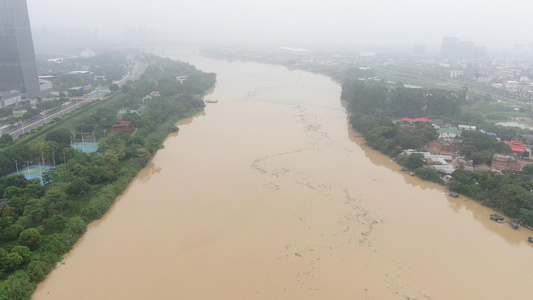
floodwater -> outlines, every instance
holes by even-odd
[[[517,127],[523,129],[531,129],[533,126],[533,120],[529,118],[513,118],[509,121],[496,123],[496,125],[500,125],[508,127]]]
[[[448,197],[440,186],[407,176],[389,158],[367,148],[358,134],[349,129],[346,113],[339,98],[340,87],[324,76],[274,66],[245,62],[228,62],[175,54],[175,58],[189,61],[205,71],[218,73],[218,83],[213,93],[206,98],[220,101],[215,104],[208,104],[203,114],[179,124],[180,132],[169,137],[164,147],[139,175],[102,220],[93,223],[83,238],[39,287],[33,299],[395,299],[530,299],[533,280],[533,245],[526,242],[527,236],[533,234],[526,229],[513,230],[507,225],[489,221],[490,210],[468,199]]]

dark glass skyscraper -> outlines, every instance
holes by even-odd
[[[26,0],[0,0],[0,92],[14,90],[18,90],[29,98],[33,98],[39,96],[40,92],[40,88],[29,19]]]

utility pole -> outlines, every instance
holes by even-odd
[[[85,149],[84,138],[84,133],[82,130],[82,136],[81,134],[82,142],[82,148]]]
[[[41,184],[43,184],[42,175],[41,161],[40,163],[39,161],[39,174],[41,182]]]

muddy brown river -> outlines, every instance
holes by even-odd
[[[526,229],[512,230],[509,225],[489,221],[491,210],[463,197],[456,199],[447,196],[440,186],[407,176],[388,158],[366,147],[358,134],[349,129],[346,112],[339,99],[340,87],[325,76],[258,63],[217,61],[193,55],[170,53],[172,57],[190,62],[205,71],[218,73],[217,87],[206,99],[220,100],[215,104],[208,104],[204,113],[179,124],[180,131],[166,139],[165,146],[136,178],[103,219],[93,223],[82,239],[38,288],[33,299],[336,299],[532,299],[533,269],[533,245],[525,241],[533,233]]]

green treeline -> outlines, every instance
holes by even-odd
[[[461,111],[460,105],[464,102],[466,95],[466,91],[457,92],[443,89],[418,89],[399,87],[391,89],[377,85],[367,85],[359,80],[345,80],[342,85],[342,91],[341,98],[348,101],[350,111],[365,114],[379,115],[397,118],[414,118],[428,116],[437,116],[450,117],[459,114]]]
[[[452,175],[453,179],[449,184],[450,189],[458,192],[479,201],[483,204],[502,212],[512,218],[519,220],[524,224],[533,226],[533,196],[531,192],[533,189],[533,183],[532,179],[533,171],[533,166],[529,165],[524,167],[524,174],[520,176],[515,176],[505,175],[488,172],[481,173],[475,172],[466,172],[461,169],[456,170]]]
[[[390,118],[369,115],[365,115],[360,113],[355,113],[350,116],[350,121],[354,129],[360,132],[365,138],[368,145],[377,150],[389,156],[394,157],[403,151],[401,149],[420,149],[430,141],[438,138],[438,134],[434,127],[427,123],[419,123],[416,128],[408,129],[402,127],[396,123],[393,123]]]
[[[123,91],[91,108],[92,112],[73,117],[74,122],[70,127],[58,126],[47,133],[44,141],[29,143],[5,149],[0,154],[0,166],[5,174],[15,158],[22,162],[28,160],[39,160],[39,156],[54,157],[57,169],[49,171],[43,176],[44,186],[38,178],[27,180],[21,175],[0,178],[0,299],[29,299],[37,285],[54,267],[85,231],[88,223],[103,216],[110,206],[161,146],[168,134],[178,130],[174,123],[203,110],[202,95],[215,84],[216,74],[206,74],[188,64],[143,54],[136,58],[150,64],[140,81],[121,87]],[[77,151],[68,146],[74,130],[79,135],[81,130],[96,135],[99,143],[99,153],[86,153]],[[135,130],[133,134],[111,132],[106,134],[103,129],[110,127],[116,120],[116,110],[123,107],[134,110],[139,109],[139,113],[125,114],[122,119],[131,121]],[[161,96],[144,97],[158,90]],[[186,78],[181,84],[177,77]]]
[[[390,89],[378,86],[368,86],[357,80],[346,80],[342,86],[342,99],[348,101],[348,109],[351,113],[350,122],[355,130],[361,133],[369,146],[395,159],[397,163],[409,169],[415,170],[416,176],[442,184],[441,176],[433,169],[424,166],[425,162],[421,154],[399,155],[403,149],[414,149],[421,150],[430,141],[438,138],[438,134],[430,123],[419,123],[414,127],[405,127],[391,120],[406,117],[414,118],[425,116],[451,120],[457,115],[461,114],[461,106],[465,98],[465,91],[457,92],[432,89],[408,89],[401,87]],[[526,225],[533,226],[533,166],[524,166],[523,175],[468,172],[458,169],[452,175],[452,179],[448,186],[453,191],[461,193],[509,216]],[[473,160],[475,164],[485,163],[490,166],[494,153],[512,153],[509,146],[493,137],[478,131],[464,131],[461,137],[462,143],[461,155]],[[498,132],[506,138],[517,138],[518,132],[512,129],[503,129]]]

